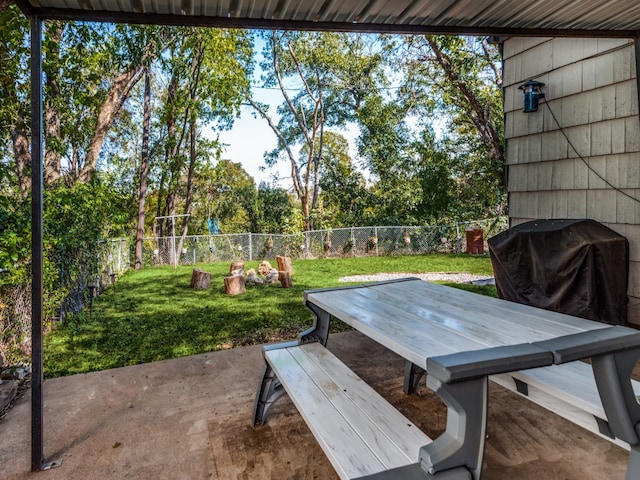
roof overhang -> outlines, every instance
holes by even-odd
[[[636,0],[531,0],[525,3],[511,0],[15,0],[26,15],[49,19],[145,24],[152,24],[238,28],[368,32],[372,33],[439,34],[504,36],[636,37],[640,34],[640,2]]]

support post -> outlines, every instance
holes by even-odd
[[[436,478],[449,478],[447,471],[451,471],[452,478],[465,478],[466,474],[461,468],[467,470],[472,480],[479,480],[483,463],[486,429],[488,394],[488,377],[483,377],[456,383],[444,383],[432,375],[428,375],[426,384],[444,401],[448,408],[446,429],[444,433],[430,444],[420,449],[420,461],[423,469],[430,475]]]
[[[32,360],[31,433],[31,471],[38,471],[42,469],[44,463],[43,442],[43,362],[42,339],[43,291],[43,176],[42,153],[42,21],[40,17],[34,15],[31,19],[31,175],[32,189],[31,193],[32,267]]]
[[[632,480],[636,479],[637,472],[640,471],[640,446],[636,445],[637,446],[631,446],[627,470],[625,480]]]
[[[253,416],[252,424],[254,427],[259,424],[265,424],[268,412],[272,405],[281,397],[287,393],[265,358],[265,364],[261,382],[258,386],[258,388],[254,403]],[[265,352],[271,350],[292,347],[298,345],[298,341],[290,341],[281,343],[267,345],[263,346],[263,358]]]
[[[314,325],[310,328],[299,335],[299,344],[304,344],[314,342],[319,342],[324,346],[326,346],[328,339],[330,323],[330,314],[324,310],[312,303],[305,300],[305,306],[312,311],[315,317]]]
[[[640,349],[632,349],[627,351],[610,353],[592,357],[592,366],[598,390],[611,431],[614,436],[630,444],[631,447],[625,480],[631,480],[637,478],[637,473],[640,466],[640,407],[630,382],[631,374],[640,355]]]
[[[404,393],[409,394],[414,393],[416,390],[422,377],[426,374],[426,370],[414,364],[408,360],[405,360],[405,364],[404,379],[403,389]]]

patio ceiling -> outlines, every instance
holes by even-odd
[[[637,36],[640,32],[640,2],[636,0],[531,0],[527,2],[518,2],[511,0],[15,0],[25,14],[46,19],[56,19],[160,24],[249,28],[409,33],[465,34],[507,36],[576,36],[605,37]]]

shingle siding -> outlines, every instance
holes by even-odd
[[[635,49],[632,41],[624,39],[575,39],[561,38],[527,39],[506,39],[504,46],[505,129],[508,174],[509,210],[511,225],[542,218],[589,218],[599,221],[628,238],[630,244],[629,321],[640,325],[640,202],[634,199],[640,199],[640,124],[635,66]],[[517,87],[531,78],[546,83],[543,88],[546,98],[535,113],[522,113],[522,95]],[[565,133],[557,126],[558,121]]]

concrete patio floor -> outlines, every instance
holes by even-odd
[[[30,399],[28,391],[0,422],[0,479],[79,480],[134,479],[138,480],[221,479],[225,480],[300,479],[335,480],[337,476],[288,398],[283,398],[272,410],[267,424],[255,429],[250,426],[255,391],[262,372],[261,348],[254,346],[99,372],[49,380],[45,382],[45,453],[48,460],[62,460],[61,467],[42,472],[30,473]],[[490,480],[581,480],[624,479],[627,459],[626,451],[497,386],[491,385],[488,435],[483,478]],[[444,406],[424,386],[416,396],[402,394],[403,360],[355,331],[331,336],[328,347],[358,374],[433,438],[445,428],[446,412]]]

